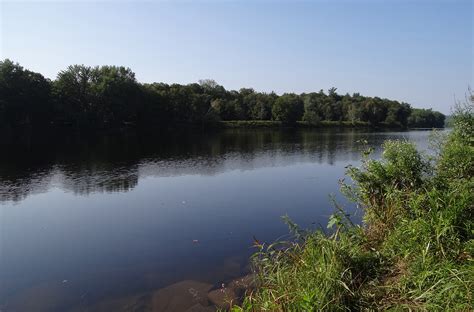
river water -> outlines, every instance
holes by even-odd
[[[333,211],[329,198],[331,193],[354,214],[353,219],[359,221],[362,215],[338,193],[338,180],[343,177],[347,164],[359,164],[362,139],[375,149],[375,157],[380,154],[380,145],[386,139],[410,139],[423,149],[428,145],[429,131],[375,132],[360,130],[234,130],[211,132],[204,131],[152,134],[127,130],[104,134],[31,133],[0,138],[0,311],[67,311],[75,308],[82,311],[106,301],[155,290],[183,280],[192,280],[216,285],[241,275],[248,269],[248,257],[256,250],[252,248],[254,237],[263,242],[272,242],[288,232],[280,216],[287,215],[303,228],[325,227],[328,218]]]

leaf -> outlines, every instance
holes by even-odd
[[[336,214],[332,214],[329,219],[329,221],[327,227],[329,229],[333,227],[334,225],[339,224],[340,224],[341,220],[341,218],[340,216]]]

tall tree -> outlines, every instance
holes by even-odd
[[[52,118],[51,95],[51,84],[49,80],[44,78],[41,74],[26,70],[18,64],[7,59],[0,62],[0,124],[9,126],[22,125],[45,124],[50,122]]]
[[[295,121],[301,120],[303,113],[303,102],[299,96],[295,94],[284,94],[277,99],[274,104],[272,108],[272,116],[274,120],[280,121],[289,124],[293,124],[297,122]]]

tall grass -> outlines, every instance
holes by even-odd
[[[469,102],[458,108],[454,118],[454,128],[444,140],[434,158],[421,154],[412,143],[405,141],[388,141],[384,143],[384,151],[381,160],[371,159],[369,152],[365,155],[361,167],[349,167],[348,173],[354,184],[342,184],[342,191],[365,211],[363,225],[353,225],[340,207],[328,222],[333,229],[332,234],[326,234],[321,230],[313,232],[303,232],[291,220],[287,220],[294,237],[289,242],[279,242],[269,245],[261,244],[253,259],[257,275],[257,289],[249,291],[242,305],[233,307],[233,311],[362,311],[384,310],[403,311],[473,311],[474,267],[474,99],[471,94]]]

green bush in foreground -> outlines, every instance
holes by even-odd
[[[342,191],[364,209],[364,226],[353,225],[341,209],[331,217],[328,227],[333,227],[332,235],[327,235],[321,230],[313,232],[303,232],[294,224],[287,220],[295,235],[295,240],[259,246],[260,250],[254,257],[258,286],[256,290],[248,292],[241,307],[233,307],[234,311],[355,311],[359,310],[426,311],[473,311],[472,292],[474,288],[474,191],[474,97],[456,113],[454,130],[442,142],[434,159],[419,153],[412,142],[400,141],[386,141],[381,160],[373,160],[366,154],[361,168],[349,167],[348,174],[354,181],[353,185],[342,184]]]

